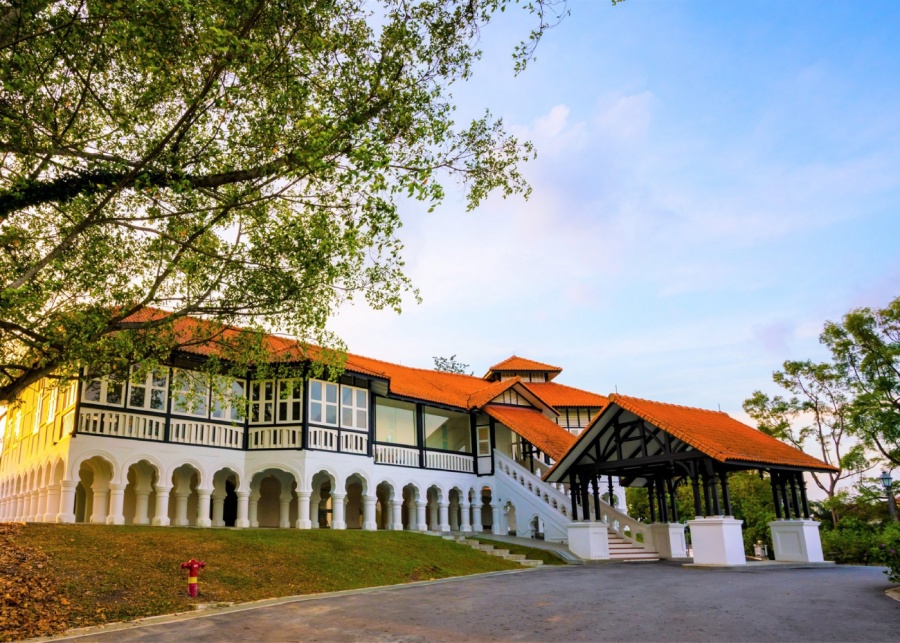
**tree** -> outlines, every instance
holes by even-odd
[[[517,165],[534,154],[529,144],[520,144],[489,113],[462,127],[453,122],[452,84],[470,78],[482,27],[516,0],[104,0],[21,0],[0,10],[0,395],[0,402],[12,400],[27,386],[45,376],[75,377],[87,366],[94,375],[121,374],[130,363],[154,364],[188,343],[216,342],[235,369],[265,363],[263,327],[341,349],[341,343],[324,331],[328,315],[339,302],[363,296],[372,307],[399,309],[402,295],[413,289],[402,268],[398,199],[419,200],[432,210],[442,200],[447,178],[461,180],[471,209],[495,189],[505,196],[529,192]],[[537,26],[514,53],[516,72],[521,71],[545,30],[563,15],[561,0],[535,0],[523,4],[537,17]],[[190,315],[217,322],[195,326],[187,337],[178,324]],[[231,323],[250,329],[242,334],[229,331]],[[150,308],[165,309],[169,314],[144,314]]]
[[[758,390],[744,402],[743,408],[757,423],[760,431],[791,444],[801,450],[813,442],[816,455],[825,462],[837,468],[838,472],[812,473],[813,481],[830,499],[834,497],[840,482],[869,467],[863,444],[857,443],[848,446],[854,428],[851,412],[852,394],[849,383],[840,370],[827,363],[814,363],[810,361],[785,361],[782,371],[773,372],[773,381],[793,395],[789,398],[778,396],[771,397]],[[835,524],[839,518],[832,503],[832,516]]]
[[[895,466],[900,466],[900,296],[881,309],[859,308],[846,313],[841,323],[827,322],[819,341],[830,348],[835,363],[850,381],[856,396],[853,405],[859,435],[867,446],[874,449]]]
[[[474,375],[474,372],[469,371],[470,365],[456,361],[456,355],[454,354],[449,358],[434,356],[434,370],[444,372]]]

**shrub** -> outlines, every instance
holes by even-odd
[[[885,572],[891,582],[900,583],[900,523],[892,522],[887,525],[879,537],[880,543],[878,550],[879,560],[888,568]]]
[[[821,534],[823,550],[826,559],[842,564],[863,564],[867,565],[880,559],[881,554],[878,546],[881,542],[878,535],[872,527],[866,523],[852,517],[848,517],[840,522],[837,529],[823,530]]]

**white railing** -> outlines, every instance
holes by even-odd
[[[259,449],[277,449],[282,448],[286,449],[297,448],[301,447],[302,433],[302,426],[292,426],[290,427],[250,427],[248,445],[250,450]]]
[[[341,435],[341,452],[359,454],[367,454],[368,446],[368,434],[348,432],[344,431]]]
[[[338,451],[338,431],[334,429],[330,429],[319,427],[309,427],[309,448],[314,449],[334,451]]]
[[[376,444],[375,449],[375,463],[382,464],[415,467],[419,467],[419,453],[418,449],[405,447]]]
[[[568,517],[570,499],[565,495],[505,455],[496,450],[494,450],[496,471],[511,478],[518,484],[564,516]],[[647,524],[638,521],[600,499],[600,515],[598,519],[603,521],[619,536],[637,546],[649,549],[653,549],[652,536]],[[594,510],[592,506],[587,508],[590,513]],[[580,512],[586,510],[579,505]]]
[[[244,430],[242,426],[216,424],[207,422],[190,420],[172,419],[170,423],[169,442],[206,446],[212,446],[239,449],[243,449],[243,436]]]
[[[444,452],[430,451],[426,451],[426,467],[428,468],[449,470],[467,473],[474,473],[474,460],[473,455]]]
[[[163,441],[165,436],[165,420],[159,417],[147,416],[131,413],[82,409],[80,413],[78,425],[78,432],[87,434],[104,435],[127,438],[136,438]]]

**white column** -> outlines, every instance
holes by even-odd
[[[104,524],[107,518],[109,503],[109,485],[105,483],[98,485],[96,481],[92,487],[93,495],[93,510],[90,518],[90,522],[96,524]]]
[[[149,499],[150,489],[139,488],[135,488],[135,508],[133,524],[138,525],[146,525],[150,524],[149,511]]]
[[[345,506],[346,494],[332,493],[331,497],[332,501],[332,520],[331,529],[340,530],[346,529],[345,512]]]
[[[50,523],[55,522],[57,513],[59,512],[60,500],[60,490],[61,488],[59,484],[55,484],[48,487],[47,502],[43,518],[43,522]]]
[[[198,512],[196,525],[200,527],[210,527],[212,523],[210,516],[211,491],[207,489],[198,489]]]
[[[461,529],[462,533],[472,533],[472,527],[470,523],[470,506],[468,502],[464,500],[460,505],[461,511]]]
[[[59,511],[56,516],[56,522],[61,523],[75,523],[74,505],[77,482],[71,481],[62,481],[60,484],[60,502]]]
[[[377,496],[364,496],[363,501],[363,530],[376,531],[378,527],[376,520],[376,510]]]
[[[20,492],[17,499],[17,507],[16,522],[26,522],[29,500],[29,496],[28,492]]]
[[[279,496],[279,528],[285,529],[290,527],[290,509],[291,495],[289,491],[286,497],[283,494]]]
[[[452,529],[449,523],[449,502],[439,502],[439,530],[442,532],[448,532]]]
[[[187,512],[188,506],[188,500],[191,493],[190,491],[181,491],[175,490],[175,497],[176,501],[175,510],[175,518],[173,522],[173,526],[189,526],[189,521]]]
[[[261,495],[259,491],[251,491],[249,497],[248,510],[249,526],[252,528],[259,528],[258,515],[258,501]]]
[[[26,519],[27,522],[33,522],[38,511],[39,491],[36,489],[31,491],[29,495],[28,512]]]
[[[402,517],[402,499],[392,501],[392,519],[393,523],[391,526],[391,530],[401,531],[403,530]]]
[[[476,502],[471,505],[472,511],[472,531],[477,534],[483,533],[482,514],[482,505]]]
[[[429,503],[429,507],[428,528],[431,531],[440,531],[438,512],[438,504],[436,500],[434,500]]]
[[[319,517],[319,513],[321,502],[321,493],[318,491],[311,493],[310,504],[310,514],[311,528],[316,529],[320,528]]]
[[[296,529],[311,529],[310,508],[311,491],[298,491],[298,519],[296,523]]]
[[[417,520],[418,522],[417,527],[418,531],[422,531],[423,532],[428,531],[428,525],[426,520],[426,516],[427,502],[423,501],[417,501],[416,505],[417,511]]]
[[[124,496],[126,485],[122,484],[109,484],[110,502],[109,514],[106,519],[106,524],[119,525],[124,525],[123,507],[124,503]]]
[[[220,492],[215,491],[211,494],[212,504],[212,521],[211,523],[213,527],[225,527],[224,516],[224,508],[225,494]]]
[[[236,528],[245,528],[249,527],[248,512],[249,491],[236,491],[237,499],[237,515],[235,525]]]
[[[156,501],[155,513],[152,521],[152,525],[157,526],[170,526],[170,520],[168,513],[169,497],[172,487],[163,485],[155,485]]]
[[[496,535],[504,535],[501,523],[501,510],[500,506],[499,501],[491,503],[493,518],[492,533]]]
[[[46,512],[48,490],[46,486],[39,490],[37,509],[34,519],[35,522],[44,522],[44,515]]]

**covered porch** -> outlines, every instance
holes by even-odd
[[[551,483],[567,482],[570,489],[573,521],[570,533],[602,539],[605,530],[587,528],[591,516],[576,514],[577,506],[587,507],[591,494],[596,500],[603,481],[617,477],[623,486],[645,488],[648,493],[651,521],[649,528],[652,545],[663,559],[687,557],[683,516],[678,515],[675,492],[680,485],[691,485],[694,504],[692,519],[686,521],[691,535],[695,565],[743,565],[746,561],[740,520],[733,518],[728,477],[734,471],[756,470],[771,481],[777,519],[771,525],[776,560],[792,562],[820,562],[823,558],[817,523],[811,520],[804,471],[830,471],[829,465],[731,418],[726,413],[661,403],[614,394],[610,396],[610,404],[596,417],[561,461],[544,478]],[[603,550],[601,542],[594,549]]]

